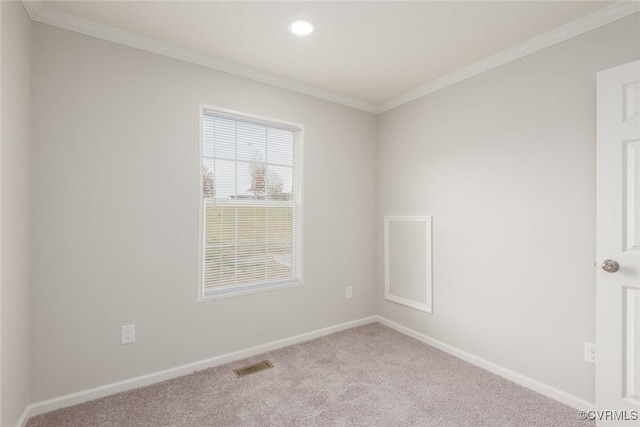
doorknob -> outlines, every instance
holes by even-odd
[[[620,267],[619,263],[617,261],[609,259],[605,259],[607,260],[604,260],[601,266],[603,270],[610,273],[614,273],[618,271]]]

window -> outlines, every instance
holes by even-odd
[[[302,279],[301,228],[301,188],[302,126],[283,122],[263,119],[224,110],[203,107],[201,131],[202,166],[201,193],[201,251],[200,300],[300,284]]]

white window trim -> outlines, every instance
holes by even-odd
[[[304,125],[258,115],[251,114],[205,104],[199,104],[199,145],[197,163],[198,184],[197,189],[199,219],[198,236],[198,280],[197,301],[202,302],[237,296],[297,287],[303,286],[304,244],[303,238],[304,230],[303,220],[304,178]],[[300,157],[299,166],[299,176],[300,198],[298,210],[299,214],[299,255],[298,278],[287,280],[245,285],[222,287],[205,296],[204,285],[204,243],[204,198],[202,194],[203,183],[202,162],[204,143],[204,127],[203,118],[206,110],[213,110],[219,113],[228,114],[233,117],[238,116],[269,125],[279,124],[289,129],[294,128],[300,132],[298,152]],[[285,204],[277,202],[273,205]]]

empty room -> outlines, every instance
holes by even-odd
[[[250,426],[587,427],[640,426],[640,1],[92,1],[0,0],[0,427],[239,427]]]

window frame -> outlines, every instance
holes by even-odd
[[[279,119],[252,114],[205,104],[199,104],[199,139],[197,164],[198,180],[197,192],[199,217],[198,236],[198,279],[197,302],[201,302],[268,291],[298,287],[303,286],[303,267],[304,263],[303,250],[303,235],[304,163],[304,141],[305,135],[304,125]],[[299,226],[297,238],[298,244],[298,255],[297,278],[273,282],[264,282],[253,284],[225,286],[207,294],[205,287],[205,271],[204,266],[206,249],[205,244],[205,228],[204,217],[205,199],[203,195],[203,188],[204,182],[202,170],[202,165],[204,153],[204,116],[206,111],[214,111],[223,116],[245,119],[251,122],[263,125],[288,129],[298,133],[298,147],[294,147],[294,152],[299,157],[298,169],[299,200],[297,206],[294,201],[293,208],[297,209]],[[232,202],[222,202],[223,205],[238,206],[265,205],[248,200],[236,200]],[[266,205],[273,207],[286,204],[274,201]]]

